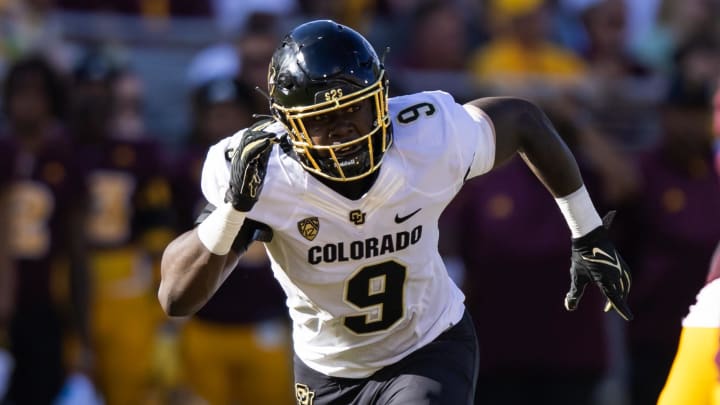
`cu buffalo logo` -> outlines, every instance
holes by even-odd
[[[317,235],[319,231],[319,221],[318,217],[310,217],[302,220],[298,222],[298,229],[301,235],[310,241],[314,240]]]
[[[299,405],[313,405],[313,401],[315,393],[309,389],[308,385],[297,383],[295,386],[295,392],[297,403]]]
[[[361,225],[365,223],[365,220],[366,214],[359,210],[354,210],[349,213],[349,220],[355,224],[356,225]]]

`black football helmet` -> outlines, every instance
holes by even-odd
[[[274,117],[285,125],[298,160],[306,170],[335,181],[349,181],[363,178],[378,169],[385,153],[392,143],[392,136],[388,111],[388,82],[384,67],[370,43],[360,34],[348,27],[329,20],[317,20],[300,25],[287,34],[273,56],[269,67],[268,78],[271,111]],[[351,141],[330,145],[317,145],[311,140],[304,121],[318,115],[351,108],[353,104],[367,100],[371,100],[374,110],[372,130]],[[349,156],[335,152],[348,147],[355,147],[359,144],[363,147]]]

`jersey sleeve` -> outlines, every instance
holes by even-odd
[[[474,148],[462,149],[461,153],[467,154],[472,151],[471,163],[468,172],[467,179],[484,174],[491,170],[494,164],[495,156],[495,131],[492,122],[485,112],[473,105],[465,104],[463,108],[470,118],[472,123],[468,132],[474,135],[475,141]]]
[[[445,119],[444,129],[447,134],[452,134],[448,139],[455,147],[454,155],[458,157],[457,163],[461,165],[460,169],[466,179],[486,173],[493,167],[495,155],[495,137],[494,128],[490,119],[482,110],[474,106],[458,104],[450,94],[440,91],[428,92],[442,111]]]
[[[201,177],[201,188],[206,201],[215,206],[223,205],[230,178],[230,157],[234,148],[238,146],[242,132],[239,132],[234,135],[224,139],[210,147],[204,162]]]

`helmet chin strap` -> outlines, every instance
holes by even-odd
[[[359,151],[353,156],[350,158],[338,159],[337,165],[332,157],[322,158],[317,158],[316,161],[324,173],[334,173],[338,178],[341,178],[340,171],[341,170],[345,177],[353,177],[368,171],[370,168],[370,160],[369,151],[364,149]],[[340,168],[337,168],[339,163]]]

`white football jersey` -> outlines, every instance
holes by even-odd
[[[430,342],[462,318],[464,310],[464,296],[448,275],[438,251],[438,218],[467,179],[492,169],[495,153],[495,136],[491,121],[478,109],[457,104],[449,94],[437,91],[390,98],[389,103],[394,142],[386,153],[376,181],[368,192],[358,200],[350,200],[335,192],[304,170],[300,164],[277,147],[271,153],[263,190],[248,217],[268,225],[273,231],[273,239],[266,246],[275,276],[287,295],[287,303],[293,323],[294,350],[306,365],[326,375],[350,378],[367,377],[383,367],[394,363]],[[208,201],[216,206],[223,203],[230,175],[230,166],[225,153],[238,145],[242,131],[213,146],[209,151],[202,174],[202,189]],[[282,133],[282,125],[274,124],[265,130]]]

